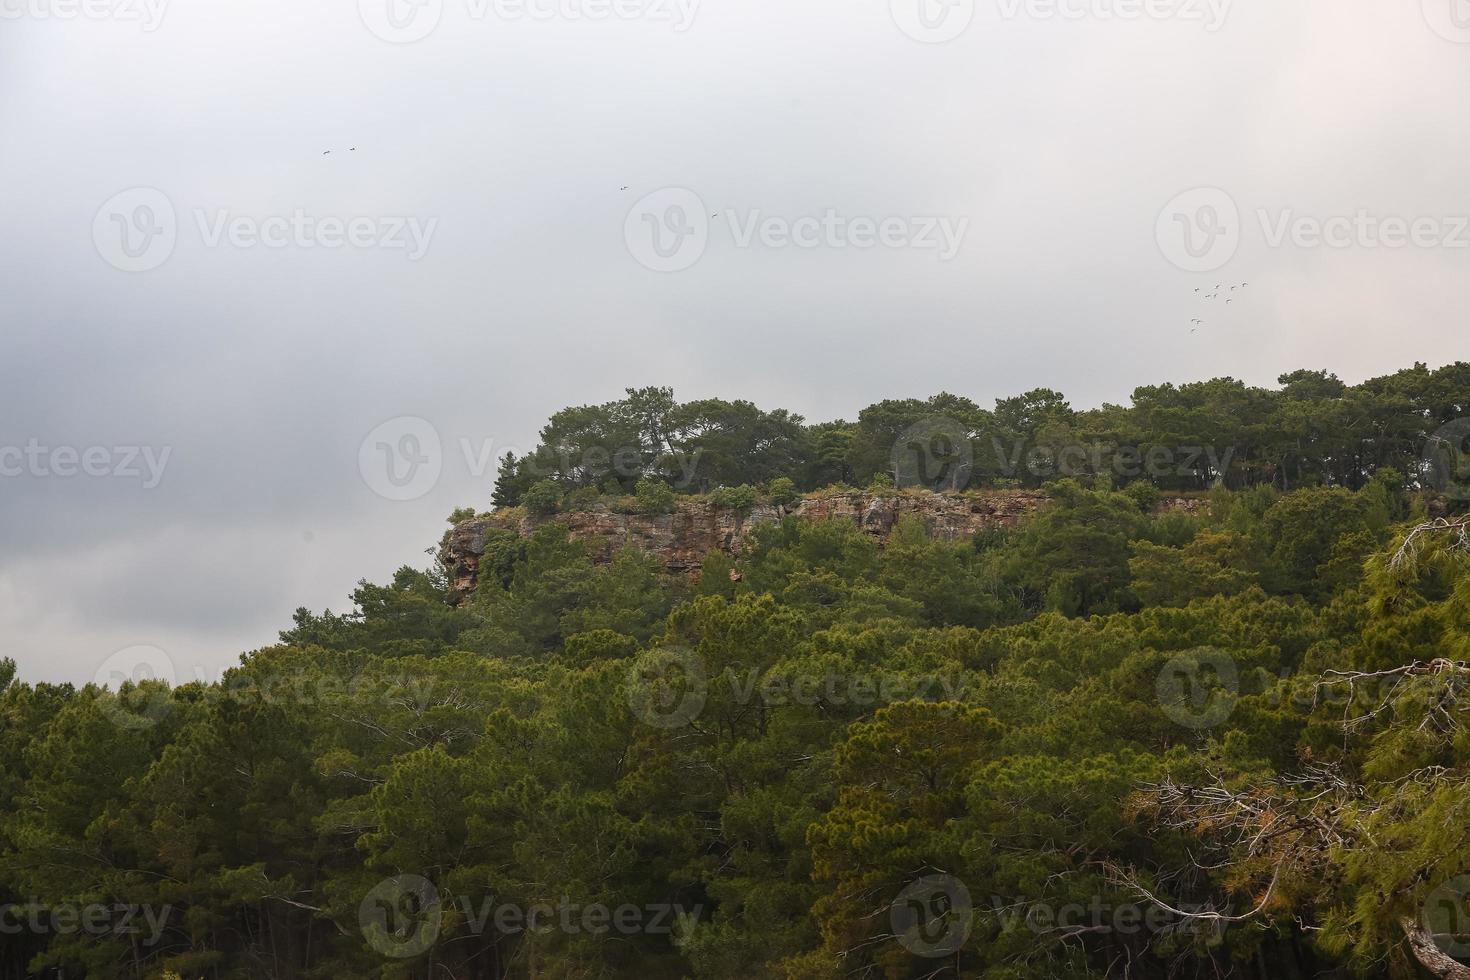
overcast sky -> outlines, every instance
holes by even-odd
[[[1455,217],[1470,214],[1470,5],[1461,0],[1133,0],[893,0],[419,0],[0,0],[0,298],[0,648],[29,680],[90,681],[121,649],[164,649],[181,679],[216,676],[243,651],[271,642],[297,605],[342,610],[354,583],[427,558],[455,505],[488,506],[496,455],[530,446],[545,416],[565,405],[608,400],[630,385],[672,384],[680,397],[742,397],[818,420],[849,417],[874,400],[953,391],[986,404],[1038,385],[1059,388],[1079,407],[1126,400],[1136,385],[1228,375],[1265,385],[1295,367],[1325,367],[1354,382],[1422,360],[1436,365],[1470,356],[1470,234]],[[380,443],[429,461],[400,486],[383,477]],[[1228,307],[1193,291],[1249,281]]]

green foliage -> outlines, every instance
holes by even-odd
[[[1140,536],[1145,522],[1132,499],[1116,492],[1089,490],[1069,480],[1052,487],[1058,503],[1027,524],[1008,547],[1002,565],[1005,577],[1019,585],[1026,608],[1057,611],[1070,615],[1087,615],[1135,608],[1137,601],[1130,588],[1129,541]]]
[[[674,491],[665,481],[645,478],[637,483],[634,492],[640,511],[645,514],[653,515],[669,513],[674,509],[676,498]]]
[[[768,496],[772,504],[778,506],[784,506],[795,503],[800,499],[800,495],[793,480],[784,476],[771,481]]]
[[[567,494],[565,502],[565,509],[569,512],[586,512],[596,509],[602,500],[602,496],[596,487],[582,487]]]
[[[1122,488],[1123,494],[1133,500],[1141,512],[1150,513],[1157,507],[1161,496],[1157,487],[1147,481],[1135,481]]]
[[[1202,531],[1183,547],[1178,548],[1158,545],[1142,540],[1133,542],[1129,567],[1134,591],[1144,605],[1183,606],[1195,599],[1218,595],[1236,595],[1260,582],[1247,541],[1235,531]]]
[[[658,479],[685,494],[789,479],[802,492],[840,484],[886,488],[879,477],[916,448],[902,441],[932,425],[960,443],[949,450],[972,461],[965,486],[1037,488],[1064,477],[1101,491],[1119,486],[1146,513],[1155,499],[1150,490],[1174,492],[1273,487],[1281,491],[1321,485],[1359,491],[1378,478],[1394,493],[1422,489],[1424,439],[1438,427],[1470,411],[1464,391],[1470,383],[1470,363],[1460,362],[1432,371],[1422,364],[1351,387],[1323,370],[1283,374],[1276,389],[1253,387],[1231,378],[1139,387],[1128,405],[1075,409],[1061,392],[1043,388],[996,400],[992,409],[946,391],[924,399],[885,400],[862,409],[856,422],[836,421],[811,424],[784,409],[764,410],[748,402],[708,398],[680,404],[668,388],[627,389],[625,397],[605,404],[570,407],[551,415],[533,452],[502,457],[493,497],[496,507],[522,506],[531,487],[548,478],[565,490],[596,486],[610,498],[630,494],[642,479]]]
[[[758,490],[747,484],[733,487],[720,486],[709,493],[709,501],[714,507],[730,510],[740,515],[748,514],[758,501],[759,497]]]
[[[1045,388],[982,409],[957,395],[878,403],[850,422],[814,426],[740,402],[677,403],[665,388],[556,414],[533,455],[503,461],[495,502],[539,514],[597,504],[664,513],[681,478],[728,509],[748,514],[761,483],[774,503],[837,480],[864,485],[888,471],[893,444],[915,422],[940,414],[970,431],[978,481],[1047,485],[1051,504],[1013,528],[1007,519],[973,541],[911,513],[890,529],[841,517],[746,523],[737,555],[712,550],[695,580],[668,557],[574,540],[563,522],[538,520],[528,537],[486,522],[474,594],[451,594],[444,570],[399,569],[386,584],[358,583],[346,613],[297,611],[278,643],[249,653],[218,682],[129,682],[117,690],[27,683],[25,661],[0,660],[0,904],[35,901],[53,909],[129,903],[174,910],[155,943],[128,934],[28,933],[0,942],[0,976],[264,977],[737,978],[1101,977],[1330,976],[1419,969],[1404,932],[1470,864],[1470,740],[1463,710],[1470,657],[1470,554],[1449,525],[1405,537],[1428,505],[1412,482],[1413,434],[1465,411],[1466,367],[1416,368],[1355,387],[1320,372],[1294,372],[1271,392],[1228,380],[1138,389],[1130,406],[1081,411]],[[444,915],[424,949],[399,958],[374,949],[360,922],[378,887],[403,875],[432,881]],[[976,909],[965,942],[944,956],[919,955],[899,938],[892,906],[933,876],[962,883]],[[482,911],[571,907],[682,907],[667,931],[510,928]],[[1055,465],[1065,444],[1099,438],[1111,447],[1073,474],[1013,475],[1017,443]],[[1130,882],[1170,903],[1250,914],[1218,931],[1163,917]],[[1121,446],[1153,450],[1183,471],[1135,480],[1113,470]],[[1160,514],[1158,495],[1208,488],[1208,508]],[[1219,439],[1236,454],[1189,463],[1171,446]],[[429,910],[402,904],[394,923],[424,922]],[[1169,810],[1165,787],[1179,787],[1186,815]],[[1055,920],[1069,906],[1084,910],[1074,927]]]
[[[542,516],[550,515],[557,511],[561,502],[562,493],[555,483],[549,480],[542,480],[530,486],[521,497],[521,504],[529,513]]]

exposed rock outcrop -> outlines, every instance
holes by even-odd
[[[590,544],[595,560],[604,561],[626,544],[661,557],[668,571],[688,573],[698,569],[711,549],[734,555],[741,552],[750,528],[791,515],[806,518],[847,518],[874,536],[885,537],[905,514],[919,514],[934,535],[948,541],[963,538],[990,528],[1012,526],[1049,502],[1042,492],[1009,490],[955,495],[914,492],[880,495],[855,491],[823,493],[782,507],[762,502],[744,516],[699,499],[680,500],[671,514],[647,515],[616,512],[605,507],[536,517],[515,510],[479,517],[454,526],[440,552],[456,592],[473,590],[488,531],[502,528],[526,537],[548,522],[566,524],[572,538]]]
[[[752,527],[791,515],[811,519],[846,518],[874,536],[886,537],[905,514],[919,515],[937,538],[956,541],[989,529],[1012,527],[1050,502],[1040,490],[994,490],[955,494],[939,494],[920,491],[878,494],[857,491],[820,493],[785,506],[759,503],[744,517],[700,499],[680,500],[671,514],[647,515],[616,512],[606,506],[536,518],[515,509],[479,517],[454,526],[440,551],[454,590],[463,594],[474,589],[488,531],[502,528],[526,537],[549,522],[566,524],[572,538],[590,544],[595,560],[607,561],[618,548],[629,545],[661,557],[669,572],[691,573],[699,568],[708,552],[717,549],[734,556],[740,552]],[[1160,509],[1194,513],[1208,506],[1206,499],[1170,498],[1160,503]]]

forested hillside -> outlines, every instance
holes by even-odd
[[[1470,557],[1467,529],[1470,363],[1432,371],[1420,366],[1355,386],[1302,370],[1268,391],[1227,380],[1139,389],[1130,407],[1073,410],[1057,392],[1037,391],[983,409],[959,396],[876,404],[852,422],[816,423],[739,401],[679,403],[663,388],[553,415],[536,452],[504,461],[494,502],[548,517],[526,536],[500,529],[486,539],[473,594],[456,595],[440,566],[358,586],[347,614],[301,610],[276,644],[249,654],[217,684],[128,683],[118,691],[26,682],[26,662],[0,661],[0,977],[90,978],[710,978],[1299,978],[1349,975],[1470,978]],[[711,550],[698,575],[670,574],[658,557],[628,548],[601,562],[555,516],[594,506],[666,514],[678,494],[700,494],[736,515],[842,483],[890,494],[1043,487],[1050,503],[1018,524],[948,541],[908,514],[881,540],[850,520],[785,518],[750,527],[738,556]],[[1196,494],[1197,509],[1159,511],[1163,492]]]

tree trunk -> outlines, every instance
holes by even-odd
[[[1436,945],[1432,935],[1416,921],[1410,918],[1402,918],[1400,925],[1408,940],[1411,951],[1418,962],[1433,975],[1444,980],[1470,980],[1470,968],[1453,959]]]

